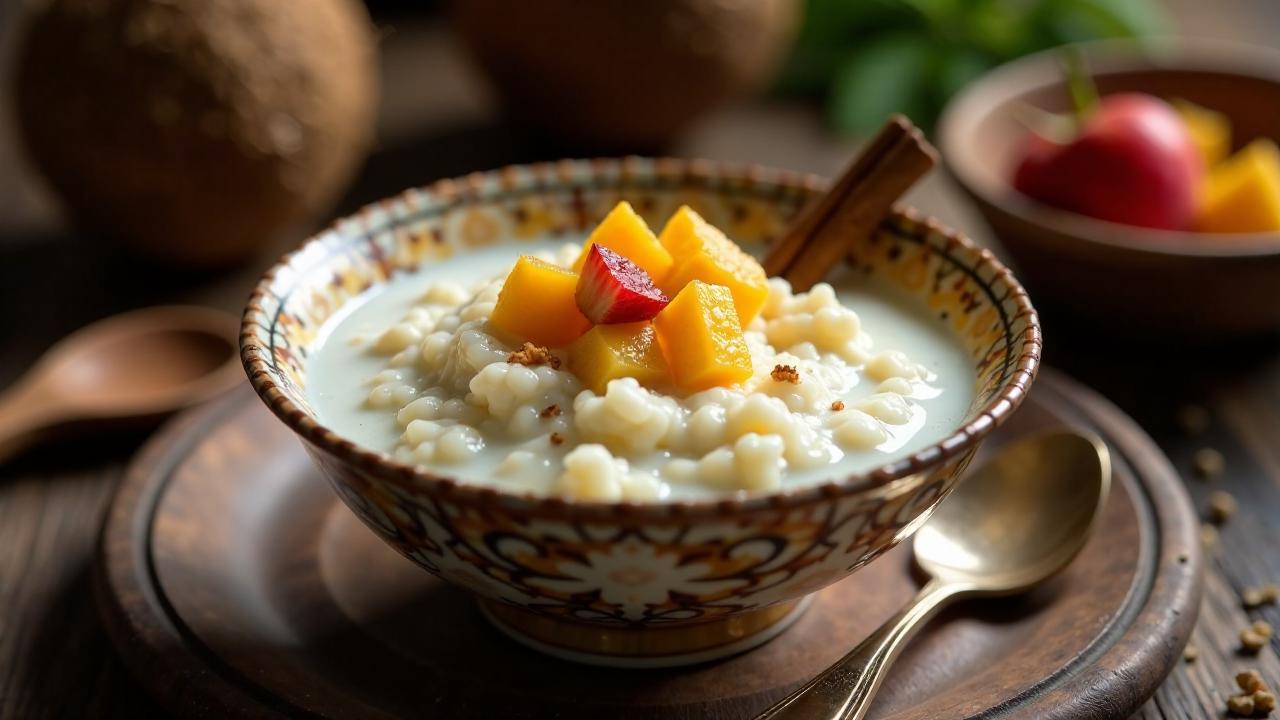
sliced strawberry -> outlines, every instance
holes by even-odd
[[[608,324],[637,322],[651,319],[668,304],[669,300],[655,285],[647,272],[625,257],[609,249],[593,243],[583,264],[575,293],[576,305],[593,324]]]

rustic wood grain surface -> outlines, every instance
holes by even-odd
[[[1271,338],[1249,343],[1190,349],[1173,338],[1165,346],[1135,346],[1124,338],[1098,336],[1072,324],[1069,312],[1046,308],[1047,360],[1101,391],[1132,415],[1156,440],[1186,477],[1194,499],[1203,508],[1212,489],[1228,490],[1240,501],[1240,510],[1223,528],[1210,558],[1201,620],[1193,638],[1200,660],[1180,666],[1136,716],[1144,720],[1221,717],[1235,670],[1257,667],[1274,689],[1280,687],[1279,639],[1273,639],[1256,659],[1237,654],[1238,631],[1258,617],[1280,625],[1280,606],[1244,611],[1238,595],[1246,587],[1280,580],[1280,374],[1280,341]],[[90,564],[100,520],[128,458],[144,437],[135,433],[74,439],[38,449],[0,467],[0,717],[151,717],[160,711],[128,673],[108,643],[89,592]],[[101,316],[150,303],[184,301],[237,310],[264,264],[217,276],[163,276],[109,251],[91,233],[67,231],[32,176],[23,171],[11,138],[0,142],[0,384],[8,384],[61,335]],[[511,162],[559,157],[564,150],[530,143],[498,115],[450,40],[434,27],[396,20],[384,39],[382,144],[340,210],[437,178]],[[831,176],[848,160],[852,146],[829,139],[811,108],[769,103],[730,109],[707,119],[673,153],[767,163]],[[1274,43],[1280,18],[1266,1],[1210,5],[1183,0],[1173,3],[1182,29]],[[982,224],[944,181],[932,177],[909,198],[912,203],[985,241]],[[1192,478],[1192,456],[1205,446],[1218,449],[1226,459],[1224,475],[1211,483]],[[16,1],[0,0],[0,79],[7,77]],[[1208,428],[1199,434],[1184,433],[1174,418],[1190,402],[1208,410]],[[8,107],[0,109],[0,139],[7,133]]]

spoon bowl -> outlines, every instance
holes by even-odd
[[[1109,495],[1111,471],[1108,449],[1098,438],[1066,429],[1049,430],[998,449],[993,457],[968,475],[915,534],[913,550],[917,565],[931,577],[914,599],[838,662],[760,715],[757,720],[791,718],[810,720],[862,720],[891,665],[914,634],[941,609],[959,597],[1004,595],[1025,591],[1062,571],[1085,545]]]
[[[1109,491],[1110,463],[1106,449],[1099,439],[1063,429],[1045,432],[1000,449],[994,457],[971,473],[916,534],[913,547],[914,557],[920,568],[936,580],[969,588],[969,592],[997,595],[1021,592],[1062,570],[1084,546]]]
[[[0,397],[0,460],[52,431],[86,423],[138,421],[158,417],[212,398],[242,381],[237,349],[237,324],[234,317],[220,311],[198,307],[172,306],[143,309],[111,317],[76,331],[55,345],[16,383]]]

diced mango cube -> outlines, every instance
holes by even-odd
[[[582,250],[573,266],[574,271],[580,272],[592,243],[601,245],[625,257],[646,271],[655,283],[666,276],[673,263],[672,255],[658,240],[641,217],[637,214],[629,203],[621,200],[593,231],[584,243]]]
[[[568,365],[584,386],[603,395],[610,380],[631,376],[645,387],[659,387],[668,383],[667,365],[657,341],[654,329],[650,322],[643,322],[603,325],[597,325],[577,339],[570,347]]]
[[[1227,156],[1230,150],[1232,130],[1229,118],[1224,114],[1182,99],[1175,99],[1172,103],[1188,131],[1204,162],[1206,169],[1211,168]]]
[[[1267,232],[1280,231],[1280,151],[1272,140],[1259,138],[1211,170],[1202,189],[1201,201],[1195,228],[1204,232]]]
[[[728,288],[693,280],[686,285],[654,319],[656,334],[674,382],[681,390],[694,391],[739,383],[751,377],[753,370],[750,356],[732,294]]]
[[[749,323],[761,310],[769,293],[766,273],[758,262],[712,225],[687,206],[682,206],[669,220],[658,238],[676,261],[664,280],[654,282],[669,296],[676,296],[691,281],[696,280],[729,288],[742,325]]]
[[[518,341],[527,341],[550,347],[565,347],[592,327],[577,307],[574,296],[578,280],[577,273],[530,256],[521,256],[506,279],[490,317],[490,324],[514,337]]]

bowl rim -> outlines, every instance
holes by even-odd
[[[948,102],[937,123],[940,150],[949,173],[976,200],[1034,226],[1045,228],[1083,242],[1149,255],[1168,255],[1210,259],[1269,257],[1280,255],[1280,232],[1214,233],[1153,229],[1112,222],[1049,206],[1017,192],[1008,182],[991,182],[975,170],[965,149],[975,129],[1004,102],[1027,93],[1063,84],[1057,74],[1059,47],[1020,57],[996,67],[969,85]],[[1155,37],[1145,42],[1112,39],[1078,43],[1094,76],[1134,72],[1211,73],[1258,79],[1280,86],[1280,51],[1264,46],[1227,42],[1217,38]]]
[[[972,253],[990,286],[1003,281],[1009,293],[999,301],[1012,301],[1016,310],[1008,315],[1008,322],[1025,321],[1022,331],[1009,339],[1011,370],[998,391],[965,422],[934,443],[911,454],[861,472],[816,483],[807,483],[764,493],[743,493],[723,497],[684,499],[649,503],[630,501],[586,501],[473,483],[398,461],[389,453],[370,450],[326,427],[291,400],[273,378],[267,358],[273,355],[258,337],[259,319],[268,315],[263,305],[278,274],[289,269],[289,263],[345,224],[417,194],[455,194],[458,184],[475,186],[487,179],[552,165],[585,164],[596,175],[603,164],[642,161],[677,169],[687,178],[721,181],[767,182],[778,188],[813,193],[829,183],[818,176],[774,169],[759,165],[664,157],[646,158],[627,157],[586,159],[517,165],[436,181],[369,204],[307,237],[297,248],[284,254],[260,277],[244,309],[240,336],[241,358],[252,387],[269,409],[304,441],[366,473],[397,484],[410,492],[428,490],[443,500],[475,505],[504,506],[528,513],[582,519],[624,518],[631,521],[684,519],[799,507],[833,498],[875,491],[900,480],[909,479],[969,450],[1001,424],[1021,405],[1036,375],[1043,347],[1040,323],[1027,292],[995,255],[964,235],[912,209],[898,205],[889,219],[913,222]],[[544,189],[566,184],[555,174]]]

